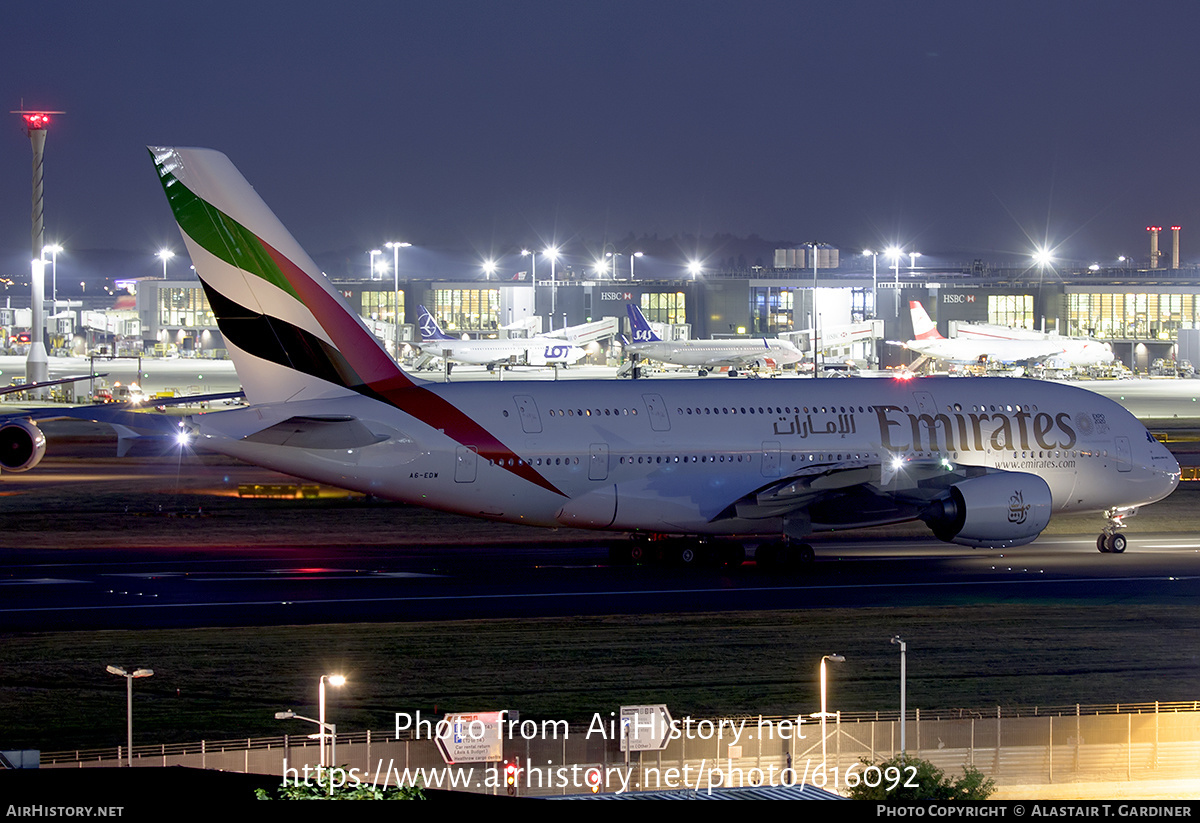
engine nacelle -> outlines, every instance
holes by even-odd
[[[946,493],[934,500],[920,516],[942,541],[982,548],[1004,548],[1026,544],[1033,541],[1047,526],[1052,512],[1052,495],[1047,483],[1036,475],[1018,472],[999,472],[968,479],[951,486]]]
[[[0,468],[12,472],[23,472],[35,467],[44,456],[46,449],[46,440],[44,434],[31,420],[20,420],[7,423],[0,428]]]

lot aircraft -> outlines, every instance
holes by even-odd
[[[522,338],[460,340],[445,334],[425,307],[421,305],[419,309],[418,321],[422,337],[421,352],[455,362],[492,367],[499,364],[542,366],[575,364],[586,355],[585,350],[563,339],[542,337]]]
[[[804,541],[812,532],[924,520],[941,540],[977,547],[1010,547],[1032,542],[1055,512],[1102,512],[1109,522],[1096,543],[1102,551],[1123,552],[1122,517],[1171,493],[1180,478],[1176,460],[1126,409],[1100,396],[1074,387],[1017,379],[811,380],[704,383],[682,380],[426,383],[402,371],[227,158],[209,149],[151,148],[154,164],[252,406],[191,417],[193,432],[214,450],[288,474],[435,509],[519,524],[577,527],[638,535],[631,551],[659,550],[691,563],[707,554],[740,559],[744,540],[756,543],[758,560],[809,561],[813,549]]]

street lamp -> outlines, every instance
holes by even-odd
[[[826,762],[826,717],[832,716],[827,711],[827,676],[826,661],[837,663],[845,663],[845,657],[839,654],[830,654],[822,657],[820,663],[820,676],[821,710],[816,716],[820,718],[822,745],[822,767]]]
[[[702,273],[702,266],[700,262],[696,260],[688,261],[687,269],[694,281],[696,279],[698,274]]]
[[[57,254],[63,251],[63,247],[58,244],[52,244],[43,247],[42,254],[43,258],[48,252],[51,256],[52,268],[52,299],[55,309],[57,313],[56,280],[56,266]]]
[[[132,685],[133,679],[153,676],[153,669],[139,668],[130,673],[118,666],[109,665],[105,668],[109,673],[127,678],[127,765],[132,768]]]
[[[899,302],[900,296],[898,271],[899,269],[899,258],[903,253],[900,248],[893,246],[885,250],[885,255],[891,259],[895,274],[895,283],[894,281],[895,290],[894,294],[895,318],[899,318]]]
[[[622,256],[622,253],[612,252],[606,253],[606,257],[611,257],[613,262],[613,268],[612,279],[616,282],[618,273],[617,257]],[[632,266],[632,257],[631,259],[631,268]]]
[[[393,314],[394,356],[399,362],[400,354],[399,325],[400,318],[399,311],[398,264],[398,253],[400,248],[410,248],[412,243],[404,242],[385,242],[385,247],[393,249],[393,271],[394,275]]]
[[[906,643],[898,635],[891,638],[890,643],[900,647],[900,708],[901,726],[900,745],[901,755],[905,755],[906,749]]]
[[[1046,267],[1052,265],[1053,261],[1052,252],[1045,247],[1038,247],[1032,255],[1032,259],[1039,269],[1039,285],[1043,282]]]
[[[497,266],[494,260],[488,259],[483,262],[482,267],[485,274],[485,279],[490,280],[491,275],[495,273]]]
[[[644,253],[640,251],[630,254],[630,282],[633,282],[634,278],[634,262],[635,258],[642,258],[644,255]]]
[[[368,251],[369,259],[369,278],[372,280],[380,279],[376,277],[376,268],[375,259],[377,255],[381,255],[382,251],[378,249]]]
[[[175,254],[172,250],[163,248],[154,255],[162,261],[163,271],[163,280],[167,280],[167,262],[175,256]]]
[[[547,247],[543,252],[543,257],[549,257],[551,265],[551,285],[552,289],[551,296],[550,327],[552,331],[553,328],[553,318],[556,308],[556,291],[555,266],[559,250],[557,247]]]
[[[340,687],[345,684],[346,678],[342,675],[321,675],[319,682],[319,722],[321,729],[321,737],[320,756],[322,765],[328,765],[325,756],[325,734],[327,727],[325,717],[325,684],[327,679],[331,686]],[[336,741],[336,734],[332,734],[331,739],[331,748],[330,755],[332,760],[335,753]]]

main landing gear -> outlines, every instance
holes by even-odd
[[[609,561],[615,565],[665,565],[688,568],[693,567],[739,568],[746,558],[746,549],[738,540],[690,536],[638,535],[631,540],[616,542],[609,546]],[[760,543],[754,551],[754,560],[759,569],[774,571],[796,571],[810,568],[815,561],[815,552],[810,544],[786,538]]]
[[[675,537],[656,535],[645,536],[639,535],[630,541],[611,544],[609,548],[610,561],[618,565],[667,565],[681,567],[720,567],[735,568],[741,565],[745,558],[745,549],[738,541],[693,537]]]
[[[802,569],[811,566],[815,561],[815,553],[812,546],[808,543],[789,540],[785,539],[761,544],[757,548],[755,554],[755,562],[760,568],[771,569],[794,570]]]
[[[1115,509],[1104,512],[1110,523],[1098,537],[1096,543],[1097,549],[1103,553],[1124,553],[1127,546],[1127,538],[1118,530],[1125,527],[1123,519],[1129,512],[1118,513]]]

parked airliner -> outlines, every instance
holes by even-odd
[[[585,350],[566,340],[539,336],[530,338],[484,339],[463,340],[454,338],[444,333],[424,305],[420,305],[418,319],[422,339],[421,352],[464,364],[485,365],[490,367],[501,364],[540,366],[575,364],[586,355]]]
[[[1008,364],[1042,363],[1052,361],[1063,365],[1078,366],[1093,366],[1111,362],[1114,356],[1110,345],[1089,339],[1039,335],[1002,337],[984,332],[962,334],[964,326],[960,326],[960,336],[953,339],[942,337],[920,301],[910,301],[910,310],[915,338],[903,344],[909,349],[934,359],[960,363],[974,363],[982,361],[995,361]]]
[[[1096,543],[1102,551],[1123,552],[1122,519],[1138,508],[1169,495],[1179,482],[1179,465],[1130,413],[1115,403],[1083,389],[1017,379],[954,379],[709,382],[679,380],[427,383],[402,371],[227,158],[210,149],[151,148],[159,177],[252,406],[190,417],[193,432],[215,450],[292,475],[445,511],[544,527],[569,526],[639,535],[634,552],[651,547],[690,562],[711,551],[738,557],[743,539],[758,544],[757,559],[811,560],[812,548],[804,541],[812,532],[924,520],[941,540],[977,547],[1011,547],[1034,541],[1055,512],[1098,512],[1109,521]]]
[[[705,377],[710,369],[728,367],[730,376],[737,376],[737,369],[768,361],[781,365],[798,362],[804,357],[801,351],[789,341],[764,338],[735,338],[719,340],[682,340],[671,342],[664,341],[655,333],[639,308],[630,302],[627,307],[633,339],[625,348],[627,354],[668,364],[698,367],[698,374]]]

